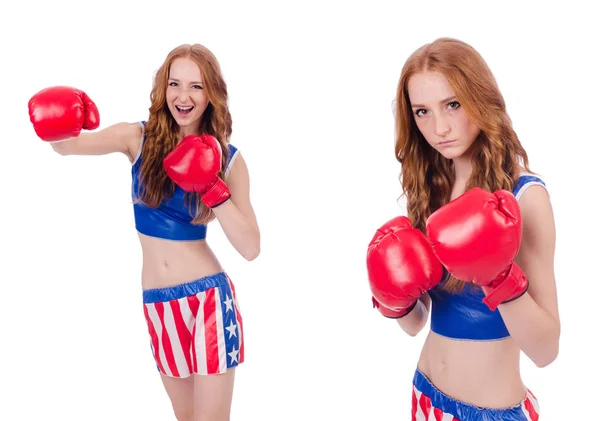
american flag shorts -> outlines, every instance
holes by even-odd
[[[190,282],[171,287],[143,290],[144,311],[150,337],[151,347],[159,372],[170,377],[183,378],[194,374],[205,375],[222,374],[244,362],[244,351],[242,317],[239,311],[234,286],[227,274],[222,272]]]
[[[431,383],[431,381],[417,368],[413,381],[412,404],[412,421],[539,421],[539,408],[537,400],[528,389],[526,398],[515,406],[505,409],[498,409],[482,408],[458,401],[444,394]]]

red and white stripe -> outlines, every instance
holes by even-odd
[[[539,404],[537,399],[529,389],[527,389],[527,395],[526,399],[522,402],[521,406],[524,413],[528,421],[539,421]]]
[[[412,414],[411,421],[460,421],[452,415],[444,412],[441,409],[433,407],[430,398],[421,392],[415,387],[413,385],[412,402]]]
[[[227,297],[221,297],[220,288],[211,288],[206,291],[190,296],[167,302],[144,303],[144,312],[148,325],[152,348],[159,371],[164,374],[171,377],[187,377],[193,373],[200,374],[219,374],[227,371],[227,358],[229,358],[225,344],[225,335],[230,335],[225,329],[222,303]],[[241,337],[242,326],[240,313],[236,311],[237,334]],[[241,354],[238,359],[242,362]],[[243,350],[243,341],[241,346]]]

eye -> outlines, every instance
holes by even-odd
[[[193,85],[194,89],[203,89],[203,86],[201,85]]]
[[[173,86],[171,87],[177,86],[177,83],[175,82],[171,82],[170,81],[169,86]]]
[[[452,101],[448,103],[448,107],[452,109],[457,109],[461,106],[460,105],[458,101]]]
[[[416,116],[421,117],[426,113],[426,110],[422,109],[418,109],[414,112]]]

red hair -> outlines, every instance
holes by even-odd
[[[142,188],[140,198],[147,206],[157,207],[165,197],[173,194],[176,186],[167,175],[163,168],[163,160],[179,142],[179,127],[169,111],[166,100],[166,93],[171,64],[178,58],[189,58],[198,65],[208,100],[208,105],[202,116],[200,133],[213,135],[220,143],[222,151],[222,164],[219,176],[223,178],[229,155],[228,143],[232,130],[232,121],[227,102],[228,100],[227,86],[222,76],[219,64],[213,53],[204,46],[197,44],[192,45],[184,44],[171,51],[164,62],[156,73],[150,97],[151,101],[150,115],[145,128],[146,138],[142,150],[143,160],[140,172],[140,184]],[[203,204],[198,195],[186,193],[186,199],[191,195],[195,195],[195,215],[193,223],[206,223],[215,217],[213,211]]]
[[[491,71],[482,57],[473,47],[459,40],[448,38],[441,38],[416,50],[408,59],[403,67],[397,88],[395,116],[396,129],[395,150],[396,158],[401,164],[401,181],[403,193],[406,197],[408,216],[414,227],[425,233],[425,223],[430,214],[449,201],[454,180],[453,161],[445,158],[429,145],[417,127],[411,107],[408,92],[408,81],[415,74],[427,71],[439,72],[445,76],[468,117],[480,130],[472,157],[473,170],[466,186],[467,190],[477,186],[491,192],[501,188],[511,191],[521,172],[520,164],[529,172],[527,155],[512,127],[501,92]],[[447,290],[460,290],[464,283],[456,278],[451,278],[446,285]]]

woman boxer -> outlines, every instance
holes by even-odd
[[[178,420],[228,420],[233,392],[235,367],[244,361],[242,317],[238,309],[234,286],[206,241],[206,224],[216,217],[230,242],[243,257],[250,261],[258,256],[260,247],[259,229],[249,196],[249,173],[242,155],[229,141],[232,129],[227,90],[217,59],[206,47],[197,44],[179,46],[169,53],[156,75],[151,94],[151,104],[148,122],[118,123],[96,132],[79,134],[82,129],[93,130],[99,126],[98,110],[92,100],[83,92],[72,88],[55,87],[42,90],[32,97],[29,104],[30,118],[39,137],[49,142],[60,155],[86,155],[122,152],[132,162],[132,191],[135,220],[143,252],[142,284],[144,313],[147,321],[152,349],[161,378]]]
[[[369,246],[367,263],[374,304],[384,316],[396,319],[402,329],[413,337],[423,328],[431,311],[431,328],[421,353],[413,381],[412,420],[537,420],[539,410],[536,398],[522,383],[519,360],[521,350],[540,368],[550,364],[558,355],[560,328],[554,270],[555,228],[551,204],[543,180],[529,170],[527,155],[511,125],[502,96],[491,72],[479,53],[462,41],[441,38],[416,50],[405,63],[398,83],[396,103],[396,156],[401,165],[401,183],[407,202],[408,217],[395,217],[378,230]]]

